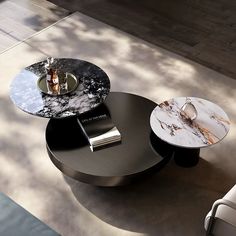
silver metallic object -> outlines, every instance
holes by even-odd
[[[190,98],[186,98],[186,100],[185,104],[181,107],[180,111],[180,115],[185,119],[190,120],[192,121],[196,119],[198,114],[196,109],[194,105],[192,103]]]

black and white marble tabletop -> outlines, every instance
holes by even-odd
[[[54,96],[43,93],[38,89],[37,82],[45,73],[45,66],[46,60],[31,65],[22,70],[14,79],[11,84],[10,91],[10,97],[15,105],[22,110],[30,114],[42,117],[51,118],[60,118],[72,116],[84,113],[94,108],[103,102],[109,93],[110,89],[110,81],[106,73],[99,67],[89,62],[77,59],[65,58],[54,59],[54,66],[58,69],[74,74],[79,82],[78,86],[75,90],[68,94],[58,96]]]
[[[188,119],[184,119],[180,113],[183,106],[186,102],[187,97],[179,97],[163,102],[156,107],[151,114],[150,119],[150,124],[152,129],[157,136],[164,141],[175,146],[187,148],[199,148],[207,146],[214,144],[218,142],[224,138],[228,132],[230,127],[230,122],[228,117],[221,107],[209,101],[200,98],[192,97],[188,97],[188,98],[197,110],[197,118],[193,120]]]

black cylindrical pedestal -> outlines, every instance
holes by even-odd
[[[176,164],[177,164],[184,167],[191,167],[196,166],[199,160],[200,148],[192,149],[182,148],[176,147],[174,151],[174,157]]]

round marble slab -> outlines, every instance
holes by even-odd
[[[217,105],[209,101],[200,98],[192,97],[188,97],[196,109],[198,114],[196,119],[192,121],[184,118],[180,115],[180,111],[181,107],[185,104],[187,97],[178,97],[164,102],[158,105],[152,112],[150,118],[150,124],[152,129],[157,136],[164,141],[168,143],[179,147],[190,148],[199,148],[211,145],[216,143],[223,139],[229,131],[230,123],[229,119],[225,112]]]
[[[77,59],[63,58],[54,58],[54,66],[59,69],[72,74],[76,76],[77,80],[79,80],[79,84],[77,88],[69,94],[57,96],[52,96],[41,92],[37,85],[38,79],[42,77],[45,73],[45,69],[44,67],[46,60],[34,64],[27,67],[20,72],[12,82],[10,89],[10,96],[15,105],[24,111],[30,114],[42,117],[51,118],[59,118],[72,116],[84,113],[94,108],[103,102],[109,93],[110,89],[110,82],[106,73],[99,67],[89,62]]]

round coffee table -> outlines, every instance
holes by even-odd
[[[200,98],[192,97],[179,97],[160,103],[153,111],[150,118],[151,127],[154,132],[159,138],[175,147],[175,159],[180,165],[189,166],[197,164],[199,158],[200,148],[206,147],[215,144],[223,139],[229,131],[230,123],[229,119],[225,112],[217,105],[209,101]],[[197,112],[197,116],[195,120],[187,119],[181,115],[181,108],[186,104],[186,100],[189,100],[194,106]]]
[[[141,178],[145,175],[156,171],[165,165],[169,160],[174,152],[171,146],[157,138],[151,130],[149,122],[150,114],[157,104],[147,99],[136,95],[117,92],[111,92],[108,96],[104,104],[109,111],[113,122],[121,133],[122,139],[121,143],[92,152],[91,151],[88,142],[75,117],[60,119],[51,119],[48,124],[46,130],[46,140],[48,153],[54,165],[66,175],[83,182],[90,184],[101,186],[114,186],[123,185],[131,182],[136,179]]]
[[[38,86],[38,81],[44,76],[46,76],[45,66],[46,60],[34,64],[27,67],[20,72],[11,83],[10,96],[15,105],[22,110],[30,114],[42,117],[51,118],[60,118],[72,116],[84,113],[94,108],[99,105],[104,101],[110,90],[110,82],[108,77],[102,69],[95,65],[89,62],[77,59],[65,58],[56,58],[54,61],[54,67],[58,69],[73,75],[76,79],[78,83],[74,90],[67,94],[54,96],[49,94],[43,93]]]

